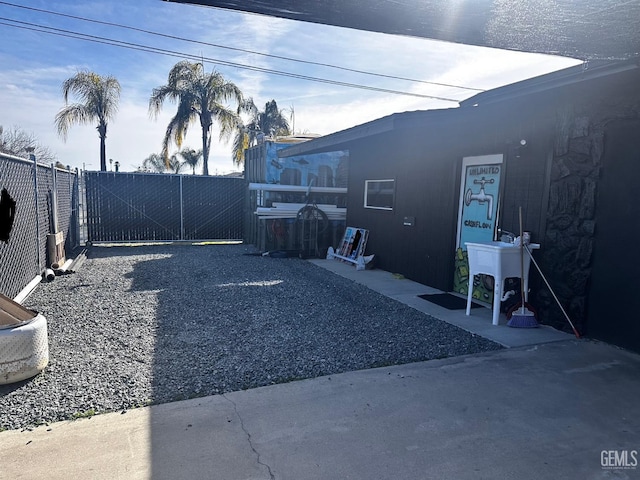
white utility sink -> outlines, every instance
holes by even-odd
[[[470,316],[474,276],[480,274],[491,275],[494,279],[493,315],[492,321],[493,325],[498,325],[500,310],[500,305],[503,293],[505,279],[515,277],[520,278],[521,274],[520,246],[505,242],[497,241],[478,243],[466,242],[469,266],[469,282],[466,314]],[[523,289],[526,298],[528,292],[528,279],[530,263],[529,253],[524,249],[524,260]],[[540,244],[527,244],[530,250],[540,249]]]

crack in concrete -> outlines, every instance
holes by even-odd
[[[224,394],[220,394],[223,398],[233,405],[234,411],[240,422],[241,428],[247,437],[248,444],[256,456],[257,460],[257,464],[262,466],[266,468],[269,474],[270,480],[275,480],[276,478],[272,471],[270,466],[266,463],[261,460],[261,454],[258,452],[253,443],[251,434],[250,433],[245,426],[243,419],[238,410],[236,403],[229,398]]]

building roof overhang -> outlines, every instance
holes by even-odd
[[[459,108],[452,109],[430,110],[396,113],[374,120],[303,143],[282,149],[278,151],[278,156],[282,158],[300,155],[348,149],[352,142],[404,128],[417,128],[424,127],[433,122],[442,122]]]
[[[458,118],[471,108],[479,107],[520,98],[537,93],[593,80],[621,73],[640,70],[640,56],[626,61],[579,65],[480,93],[461,102],[458,108],[397,113],[318,138],[305,143],[293,146],[279,151],[277,156],[286,157],[347,148],[350,143],[375,135],[402,128],[425,128],[434,123],[441,123]]]
[[[259,14],[295,20],[393,34],[427,38],[458,43],[520,51],[561,55],[584,60],[603,59],[626,59],[640,53],[640,30],[637,23],[640,18],[640,0],[558,0],[551,2],[546,0],[378,0],[207,0],[163,0],[178,3],[187,3]]]

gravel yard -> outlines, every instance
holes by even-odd
[[[454,356],[499,349],[499,345],[424,314],[298,258],[280,259],[258,256],[250,245],[93,247],[80,271],[40,285],[24,304],[44,314],[48,320],[50,363],[44,373],[26,382],[0,386],[0,429],[16,429],[104,412],[221,393],[354,370]]]

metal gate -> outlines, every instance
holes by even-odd
[[[166,174],[97,172],[87,172],[86,177],[88,239],[93,242],[203,240],[241,240],[243,236],[243,217],[246,186],[244,178],[199,176]]]

